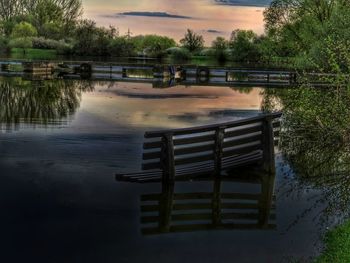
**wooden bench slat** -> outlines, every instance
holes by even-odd
[[[215,135],[213,134],[209,134],[211,135],[192,136],[187,138],[174,138],[174,144],[175,146],[182,145],[192,144],[206,142],[210,141],[214,141],[215,139]]]
[[[197,146],[181,148],[178,148],[174,150],[175,156],[190,154],[198,153],[203,152],[213,151],[214,149],[214,143],[212,144],[208,144]]]
[[[237,139],[228,141],[224,141],[223,146],[225,148],[233,147],[236,146],[249,143],[255,142],[259,141],[261,144],[262,140],[262,134],[259,134],[255,135],[250,135],[252,136]]]
[[[243,145],[239,147],[237,147],[233,149],[227,150],[223,152],[223,157],[227,157],[238,154],[243,154],[251,152],[258,150],[262,150],[262,146],[260,142],[259,144],[249,145]]]
[[[218,126],[224,127],[227,128],[231,128],[254,123],[259,122],[263,120],[268,117],[275,118],[279,118],[283,114],[279,113],[272,113],[268,114],[263,114],[256,117],[248,118],[235,121],[217,124],[203,126],[188,128],[181,129],[165,130],[146,132],[144,136],[146,138],[155,138],[163,136],[165,134],[173,134],[174,136],[179,135],[194,134],[192,133],[206,132],[214,130],[216,130]]]
[[[203,155],[192,157],[177,159],[175,159],[175,165],[182,165],[196,163],[208,161],[212,161],[214,158],[214,153],[210,153],[210,154]]]
[[[241,135],[253,133],[260,132],[262,131],[262,123],[259,123],[259,125],[251,127],[241,128],[236,130],[228,131],[225,132],[225,138],[227,138],[239,136]]]

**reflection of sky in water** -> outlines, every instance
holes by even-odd
[[[188,87],[180,86],[167,89],[152,89],[152,84],[119,83],[109,88],[102,86],[97,86],[95,93],[84,93],[82,100],[81,109],[76,118],[76,122],[80,122],[80,116],[89,114],[91,117],[101,119],[109,123],[113,126],[117,125],[122,127],[133,128],[159,128],[182,127],[215,122],[219,121],[230,120],[248,115],[254,115],[260,109],[261,97],[259,94],[260,89],[254,89],[248,94],[241,93],[226,87]]]
[[[301,258],[315,253],[314,244],[318,245],[318,227],[313,220],[318,210],[313,210],[303,218],[299,216],[313,204],[315,191],[306,191],[299,195],[294,193],[291,181],[294,175],[289,166],[281,165],[281,155],[277,159],[276,193],[277,197],[277,229],[272,231],[205,231],[148,237],[142,236],[140,232],[140,194],[159,192],[159,184],[137,185],[115,182],[114,173],[140,170],[143,136],[143,131],[157,128],[184,127],[235,119],[257,114],[260,109],[263,89],[255,88],[248,93],[227,87],[186,87],[182,86],[166,89],[153,89],[150,84],[120,83],[106,84],[94,84],[96,90],[82,93],[81,101],[75,113],[62,125],[58,122],[45,128],[24,124],[18,130],[0,134],[0,172],[2,183],[0,187],[0,205],[6,209],[6,215],[0,218],[0,225],[7,226],[0,239],[5,246],[0,259],[8,255],[12,259],[43,258],[49,263],[53,256],[60,262],[70,262],[73,258],[83,262],[101,262],[102,257],[108,262],[174,262],[183,261],[183,254],[191,262],[227,262],[227,258],[250,262],[282,262],[292,257]],[[201,187],[210,189],[210,184],[177,185],[177,189],[196,192]],[[243,191],[242,184],[226,185],[226,191]],[[25,253],[14,253],[16,248]],[[299,217],[298,224],[290,226]]]
[[[257,1],[246,1],[248,6],[219,5],[210,0],[188,0],[172,1],[168,0],[164,1],[157,0],[147,1],[105,1],[85,0],[85,17],[91,18],[97,21],[98,24],[106,26],[113,25],[119,28],[121,34],[125,34],[130,28],[134,35],[143,34],[156,34],[167,35],[179,40],[183,35],[187,28],[191,28],[199,33],[203,34],[209,47],[212,40],[218,36],[229,37],[231,31],[235,29],[251,29],[259,33],[263,33],[263,13],[264,7],[249,6],[252,5],[262,5]],[[142,16],[124,16],[119,14],[126,12],[165,12],[173,15],[188,16],[192,19],[169,18]]]

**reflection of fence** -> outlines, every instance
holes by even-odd
[[[260,185],[260,191],[252,193],[250,190],[235,192],[221,191],[223,181],[219,179],[213,181],[213,190],[210,192],[199,192],[183,193],[175,192],[173,184],[167,185],[163,185],[161,194],[146,194],[141,196],[141,230],[144,235],[150,235],[173,232],[183,232],[218,229],[240,229],[244,230],[257,229],[273,229],[277,226],[273,223],[276,218],[273,192],[274,186],[274,175],[263,174],[249,179],[245,178],[245,180],[231,179],[224,183],[233,184],[239,184],[242,188],[252,186]],[[192,181],[190,184],[197,183]]]
[[[267,114],[247,119],[226,123],[189,128],[164,131],[146,132],[145,138],[143,158],[144,162],[142,166],[143,172],[137,173],[116,175],[119,180],[142,182],[156,181],[171,182],[177,177],[185,176],[189,174],[219,174],[224,170],[228,170],[235,167],[260,163],[262,164],[265,171],[269,172],[273,172],[275,167],[274,158],[274,128],[278,129],[280,113]]]
[[[8,61],[0,61],[2,75],[9,75],[14,72],[18,74],[25,72],[30,72],[33,74],[52,74],[54,71],[59,77],[76,79],[79,78],[97,80],[136,81],[163,81],[169,83],[171,87],[175,80],[180,84],[187,85],[222,85],[275,86],[279,87],[288,86],[293,86],[306,79],[314,86],[331,86],[333,74],[315,73],[304,73],[300,78],[295,71],[281,70],[272,70],[266,69],[262,70],[249,68],[209,67],[190,65],[176,65],[124,63],[112,63],[77,61],[67,61],[59,63],[52,63],[48,61],[19,61],[10,60]],[[173,82],[168,82],[169,79],[173,79]]]

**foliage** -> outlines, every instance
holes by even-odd
[[[214,51],[215,57],[220,61],[225,61],[228,59],[229,53],[227,50],[229,46],[229,43],[225,38],[221,37],[217,37],[212,43],[212,48]]]
[[[127,37],[118,37],[111,40],[108,47],[109,51],[109,52],[112,56],[121,57],[130,57],[135,55],[136,53],[136,49],[134,45],[134,42]]]
[[[137,51],[141,53],[143,55],[145,55],[153,57],[158,57],[164,55],[166,50],[169,48],[176,46],[176,44],[175,40],[165,36],[151,35],[139,35],[141,36],[136,36],[132,38],[132,41]]]
[[[38,49],[51,49],[63,51],[65,50],[68,52],[69,49],[71,48],[70,45],[61,40],[61,41],[54,40],[52,39],[48,39],[41,37],[37,37],[32,39],[32,47]]]
[[[184,48],[174,47],[167,50],[168,54],[170,54],[171,58],[176,61],[186,61],[190,59],[191,59],[192,56],[189,50],[188,50]]]
[[[350,262],[350,220],[345,223],[335,228],[327,233],[325,237],[326,248],[318,258],[313,262],[318,263],[329,263],[327,262],[337,263]]]
[[[187,33],[185,34],[184,38],[180,40],[181,46],[187,49],[191,52],[194,52],[202,50],[204,46],[204,41],[203,36],[196,34],[193,30],[189,29],[187,29]]]
[[[236,30],[232,32],[230,40],[229,45],[232,50],[232,59],[237,62],[248,61],[258,61],[261,57],[262,56],[259,50],[258,43],[257,45],[258,39],[258,37],[253,31],[249,30]]]
[[[8,50],[8,42],[7,38],[3,37],[0,37],[0,54],[3,53],[7,52]]]
[[[11,35],[12,38],[26,38],[33,37],[37,36],[38,33],[35,27],[29,23],[25,22],[20,22],[22,23],[17,24],[14,28]]]
[[[29,59],[44,59],[49,60],[56,59],[57,57],[57,51],[55,50],[50,50],[36,49],[30,48],[25,50],[25,53],[23,53],[23,49],[16,48],[12,48],[11,51],[11,58],[20,59],[24,59],[22,58]]]
[[[270,40],[271,47],[278,56],[293,56],[308,57],[315,60],[323,66],[327,63],[327,58],[324,57],[326,47],[328,44],[324,41],[335,41],[339,44],[341,41],[345,44],[350,41],[350,33],[349,29],[350,23],[349,15],[350,9],[350,2],[341,0],[320,0],[316,1],[312,0],[274,0],[264,13],[267,35]]]
[[[109,44],[111,40],[115,38],[116,34],[116,29],[112,27],[108,29],[106,28],[97,27],[95,22],[91,20],[83,20],[79,22],[79,23],[75,31],[75,43],[73,48],[76,54],[81,55],[109,55],[108,48]]]
[[[32,46],[32,39],[30,38],[17,38],[10,40],[8,45],[12,48],[23,48],[21,49],[31,48]]]

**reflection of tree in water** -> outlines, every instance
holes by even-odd
[[[48,125],[66,118],[75,113],[76,109],[80,106],[82,92],[93,90],[93,88],[89,82],[81,81],[53,80],[35,82],[23,80],[22,78],[2,78],[0,81],[0,123],[5,124],[7,129],[16,128],[19,123],[24,123]]]
[[[348,209],[350,198],[350,101],[350,88],[345,87],[341,87],[318,89],[305,86],[293,89],[267,89],[264,93],[264,102],[263,107],[267,110],[274,110],[278,108],[283,108],[284,116],[283,126],[280,136],[281,140],[280,147],[283,154],[291,167],[296,174],[303,189],[307,186],[315,187],[322,190],[322,197],[318,198],[318,202],[327,202],[325,215],[331,215],[337,212],[344,217],[344,210]]]
[[[234,91],[236,91],[242,94],[250,94],[253,90],[255,88],[251,87],[229,87]]]

